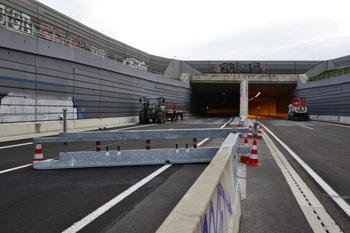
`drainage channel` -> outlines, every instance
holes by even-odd
[[[270,151],[271,151],[272,155],[287,181],[290,187],[292,192],[296,199],[306,218],[314,232],[321,233],[323,232],[328,233],[338,233],[342,232],[339,227],[326,211],[323,206],[297,173],[290,164],[281,152],[275,145],[265,132],[263,132],[263,136]]]

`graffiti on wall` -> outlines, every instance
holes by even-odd
[[[0,25],[2,26],[11,28],[15,30],[20,31],[27,33],[32,33],[32,21],[31,16],[28,15],[24,13],[9,7],[2,4],[0,4]]]
[[[148,71],[148,66],[145,61],[141,61],[135,58],[127,58],[123,59],[123,64],[125,64],[135,68],[142,69],[140,70]]]
[[[54,26],[44,22],[39,23],[39,29],[37,33],[37,36],[42,38],[45,39],[69,46],[79,48],[83,48],[82,38],[79,37],[73,34],[66,32],[66,31]]]
[[[214,205],[212,201],[210,201],[209,214],[210,215],[205,214],[204,218],[203,229],[202,233],[211,233],[228,232],[228,227],[230,219],[233,214],[233,213],[230,196],[227,195],[221,183],[218,184],[217,200],[215,208],[214,209]]]
[[[225,62],[214,67],[214,71],[218,72],[219,73],[260,73],[263,71],[265,71],[265,67],[261,64],[257,62],[248,63],[244,64],[236,62]]]
[[[10,7],[2,4],[0,4],[0,26],[18,31],[25,33],[31,34],[40,38],[51,41],[68,46],[88,51],[92,54],[97,55],[103,57],[107,57],[107,53],[105,50],[92,45],[93,43],[90,41],[85,40],[80,37],[54,25],[41,21],[33,19],[31,16]],[[141,70],[148,71],[148,66],[145,61],[142,61],[132,57],[128,57],[123,59],[123,64],[136,68]]]

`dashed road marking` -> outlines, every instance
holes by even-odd
[[[301,127],[313,130],[314,128],[309,127],[304,125],[301,125]]]

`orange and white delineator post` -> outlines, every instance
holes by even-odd
[[[250,157],[248,162],[247,165],[252,166],[257,166],[257,167],[261,166],[258,161],[257,145],[256,140],[255,138],[253,144]]]

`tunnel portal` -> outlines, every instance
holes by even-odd
[[[227,115],[240,116],[241,106],[241,90],[240,84],[243,79],[248,80],[248,117],[253,118],[257,114],[259,118],[287,118],[287,107],[295,93],[297,83],[298,79],[298,75],[275,75],[260,74],[253,75],[233,74],[229,75],[215,74],[191,74],[191,87],[192,91],[191,100],[191,112],[200,115]]]

